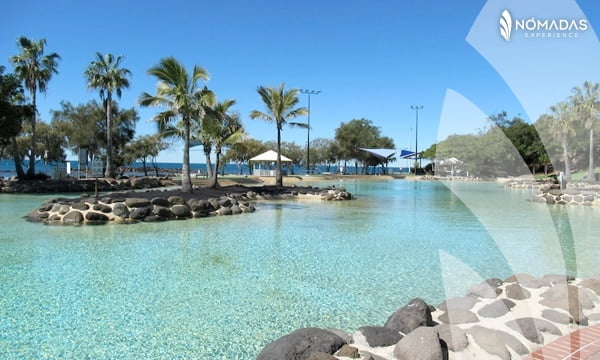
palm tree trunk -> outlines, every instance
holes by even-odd
[[[216,155],[215,162],[215,170],[210,178],[209,187],[214,188],[218,187],[218,183],[217,179],[219,170],[221,150],[218,146],[215,150]]]
[[[277,130],[277,150],[276,171],[276,186],[283,186],[283,183],[281,167],[281,128],[279,124],[278,123]]]
[[[106,138],[107,140],[106,159],[105,178],[109,178],[113,177],[112,154],[112,133],[111,128],[112,130],[111,111],[111,94],[112,93],[108,92],[106,102]]]
[[[589,159],[588,178],[588,182],[595,182],[594,161],[594,135],[593,122],[591,128],[590,126],[589,137]]]
[[[205,161],[207,174],[207,178],[211,179],[213,174],[212,169],[211,158],[210,160],[211,146],[209,145],[203,145],[205,157]]]
[[[13,148],[12,151],[13,159],[15,166],[15,170],[19,179],[24,179],[26,176],[22,166],[22,159],[20,155],[17,150],[16,138],[12,137],[12,144]]]
[[[184,149],[183,153],[182,176],[182,192],[188,193],[192,193],[192,187],[190,173],[189,148],[190,150],[190,123],[188,119],[184,119]]]
[[[32,131],[31,140],[31,146],[29,162],[29,167],[27,172],[27,176],[31,178],[35,177],[35,171],[36,149],[37,138],[36,133],[36,118],[37,114],[36,97],[37,89],[34,87],[31,92],[32,94],[33,114],[31,126]]]
[[[566,180],[570,180],[570,165],[568,153],[568,144],[565,138],[564,137],[562,142],[563,152],[563,157],[565,165],[565,178]]]

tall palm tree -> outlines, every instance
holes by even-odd
[[[303,107],[298,108],[294,108],[299,102],[297,89],[285,90],[283,82],[278,88],[272,87],[268,87],[258,86],[257,91],[265,105],[267,111],[265,112],[254,110],[249,114],[252,119],[259,118],[266,121],[276,123],[277,131],[277,150],[276,173],[276,186],[283,186],[283,181],[281,169],[281,132],[285,123],[286,125],[287,120],[302,116],[307,114],[307,109]]]
[[[159,106],[167,109],[158,113],[154,118],[159,124],[159,129],[170,130],[170,135],[181,137],[184,141],[182,172],[182,192],[192,192],[192,186],[190,174],[190,165],[189,154],[191,134],[191,129],[194,124],[199,124],[205,115],[204,107],[212,103],[213,95],[208,89],[199,87],[200,80],[207,81],[209,77],[207,71],[202,67],[195,65],[190,76],[182,64],[172,57],[168,57],[160,60],[159,64],[152,67],[146,72],[150,75],[154,76],[159,80],[155,96],[147,93],[142,93],[139,99],[140,106]]]
[[[565,165],[565,176],[568,181],[571,173],[570,169],[569,152],[569,138],[575,134],[573,116],[573,110],[571,106],[568,102],[563,101],[558,103],[550,108],[552,112],[550,126],[552,132],[554,136],[561,144],[563,151],[563,158]]]
[[[583,118],[585,127],[589,132],[589,162],[587,178],[588,182],[595,182],[594,163],[594,126],[600,112],[600,83],[593,83],[589,81],[584,81],[583,88],[579,87],[574,87],[573,90],[574,94],[572,100],[576,108],[576,110]]]
[[[25,88],[29,90],[32,99],[33,113],[31,120],[31,128],[32,132],[29,165],[27,176],[32,177],[35,175],[36,142],[37,144],[36,129],[37,106],[36,101],[37,92],[45,93],[47,89],[47,85],[53,74],[57,74],[58,61],[61,57],[56,53],[51,53],[44,56],[44,49],[47,41],[43,38],[36,42],[24,37],[20,37],[17,41],[18,45],[21,49],[21,53],[10,58],[10,62],[13,64],[15,73],[24,82]]]
[[[215,169],[211,173],[209,187],[217,187],[218,183],[217,179],[223,147],[237,137],[238,139],[243,136],[243,127],[238,113],[232,112],[231,107],[237,102],[232,99],[228,99],[222,102],[218,102],[211,107],[207,109],[207,116],[203,119],[202,133],[214,143],[215,149]],[[208,170],[208,162],[207,167]]]
[[[92,61],[84,73],[87,80],[87,86],[91,89],[98,89],[105,109],[106,123],[106,141],[107,143],[105,177],[110,178],[114,175],[113,166],[112,117],[111,111],[112,107],[112,99],[113,93],[119,98],[121,97],[123,88],[128,88],[130,84],[128,78],[131,74],[130,70],[120,67],[123,55],[116,57],[109,53],[104,55],[97,51],[96,59]]]

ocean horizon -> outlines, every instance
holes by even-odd
[[[245,164],[240,167],[237,163],[228,163],[224,165],[221,174],[232,175],[251,175],[252,169]],[[180,172],[182,168],[182,162],[157,162],[159,172],[161,176]],[[7,178],[16,176],[15,166],[13,160],[2,159],[0,162],[0,176]],[[52,176],[58,169],[58,163],[46,163],[40,160],[36,165],[36,172]],[[142,170],[143,166],[141,162],[135,162],[124,167],[127,169],[123,175],[130,176],[140,176],[144,175]],[[326,166],[322,165],[315,166],[315,173],[322,173],[335,172],[339,171],[339,165]],[[190,163],[190,169],[191,173],[199,173],[206,174],[206,163]],[[290,175],[306,175],[306,168],[294,165]],[[361,167],[348,166],[344,168],[345,174],[355,174],[361,171]],[[68,160],[64,163],[70,163],[72,171],[76,173],[79,165],[77,160]],[[407,168],[393,167],[388,167],[388,172],[406,172]],[[151,163],[147,163],[148,176],[154,176],[154,169]],[[375,171],[379,172],[381,168],[377,167]],[[24,171],[28,170],[24,164]]]

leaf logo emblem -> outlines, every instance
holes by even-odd
[[[502,13],[501,16],[499,23],[500,23],[500,33],[501,35],[507,42],[510,41],[512,28],[512,19],[511,15],[509,11],[505,9]]]

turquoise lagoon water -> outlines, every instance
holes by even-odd
[[[115,359],[254,359],[265,344],[302,326],[331,327],[352,331],[361,326],[383,324],[390,314],[416,296],[435,304],[450,296],[462,295],[475,282],[488,277],[504,277],[518,271],[536,274],[574,272],[581,276],[597,275],[596,266],[600,252],[597,208],[553,206],[527,202],[530,191],[505,190],[495,184],[449,184],[397,181],[347,181],[336,183],[356,195],[358,200],[346,202],[294,201],[259,202],[255,214],[161,223],[72,227],[52,226],[26,222],[22,216],[53,195],[0,195],[0,359],[110,358]]]

